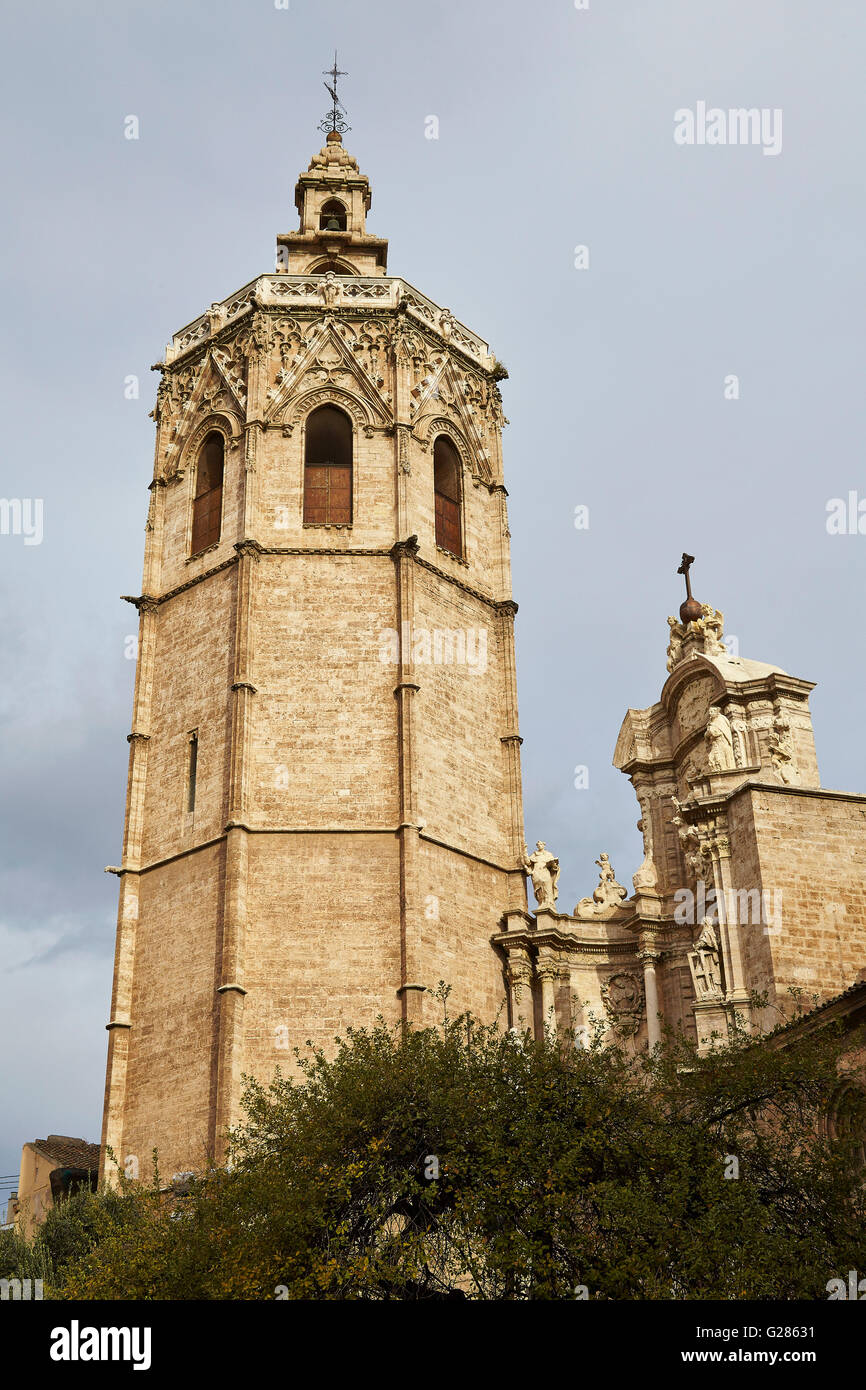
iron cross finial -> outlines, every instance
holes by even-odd
[[[683,551],[681,562],[676,573],[684,575],[685,580],[687,597],[680,607],[680,619],[683,624],[687,624],[700,618],[702,614],[702,605],[693,598],[689,572],[695,557]]]
[[[695,557],[683,551],[680,565],[676,573],[683,575],[685,579],[687,596],[688,600],[692,598],[692,594],[689,571],[691,566],[695,561]]]
[[[333,68],[329,70],[324,70],[323,76],[331,78],[331,82],[324,83],[333,103],[330,113],[325,116],[318,128],[327,134],[335,131],[340,135],[351,129],[345,120],[344,109],[338,95],[338,78],[349,74],[338,69],[337,56],[336,50]]]

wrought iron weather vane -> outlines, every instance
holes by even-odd
[[[332,109],[321,121],[318,128],[326,134],[335,131],[341,135],[351,129],[346,120],[343,106],[338,95],[337,86],[339,77],[349,75],[337,68],[337,54],[335,50],[335,58],[333,68],[324,71],[323,76],[331,78],[331,82],[326,81],[324,84],[332,100]]]

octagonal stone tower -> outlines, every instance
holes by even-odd
[[[178,332],[167,349],[154,417],[158,431],[146,535],[137,668],[111,1015],[103,1140],[131,1172],[157,1146],[163,1172],[197,1167],[220,1154],[224,1129],[239,1118],[242,1072],[267,1080],[308,1038],[326,1047],[345,1025],[429,1018],[424,989],[446,980],[455,1005],[492,1019],[506,998],[502,961],[490,942],[505,914],[526,912],[509,542],[501,450],[501,369],[484,341],[406,282],[387,275],[387,242],[366,233],[369,182],[333,131],[296,186],[301,229],[278,237],[276,273],[263,275]]]

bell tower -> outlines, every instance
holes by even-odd
[[[492,1020],[505,1006],[504,957],[492,942],[506,917],[526,914],[521,790],[508,527],[502,465],[501,367],[482,338],[402,278],[387,275],[387,242],[365,230],[371,190],[335,127],[297,184],[298,230],[277,237],[277,267],[211,307],[172,337],[162,364],[141,594],[130,598],[141,619],[123,849],[109,1044],[103,1141],[133,1173],[157,1147],[163,1173],[198,1167],[220,1153],[224,1129],[239,1118],[242,1072],[266,1081],[309,1039],[326,1047],[345,1026],[433,1018],[428,989],[447,981],[453,1006]]]
[[[366,215],[372,205],[369,179],[359,172],[357,161],[343,147],[340,133],[332,129],[322,151],[312,159],[309,169],[300,175],[295,192],[295,202],[300,220],[300,229],[277,237],[277,267],[292,273],[326,273],[382,276],[386,274],[388,241],[366,233]]]

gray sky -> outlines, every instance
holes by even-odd
[[[345,142],[374,184],[369,230],[390,237],[390,266],[479,332],[507,365],[505,460],[510,499],[527,839],[544,838],[562,858],[561,908],[592,890],[602,848],[627,886],[641,856],[633,790],[609,764],[624,709],[654,702],[665,676],[666,618],[680,603],[679,552],[693,551],[695,595],[722,608],[742,653],[820,682],[812,700],[822,781],[831,788],[866,789],[860,613],[866,536],[827,534],[827,500],[866,488],[862,463],[866,6],[856,0],[592,0],[583,12],[572,1],[418,0],[291,0],[287,12],[268,0],[160,0],[72,3],[5,6],[3,340],[4,433],[0,497],[44,499],[43,543],[0,534],[2,807],[0,927],[3,978],[0,1173],[17,1172],[21,1142],[50,1131],[99,1137],[118,880],[101,872],[120,852],[134,664],[123,653],[136,616],[117,596],[139,592],[157,361],[171,332],[272,265],[275,233],[296,227],[293,182],[323,141],[316,127],[328,104],[320,79],[338,45],[351,131]],[[674,112],[699,106],[782,110],[782,147],[674,143]],[[573,789],[575,765],[589,766],[589,790]],[[140,400],[124,399],[124,378],[140,376]],[[590,507],[589,531],[574,530],[576,505]],[[589,246],[589,269],[574,269],[574,246]],[[139,117],[140,140],[124,139],[126,116]],[[439,116],[439,140],[425,139],[426,116]],[[739,377],[739,400],[724,399],[728,375]]]

